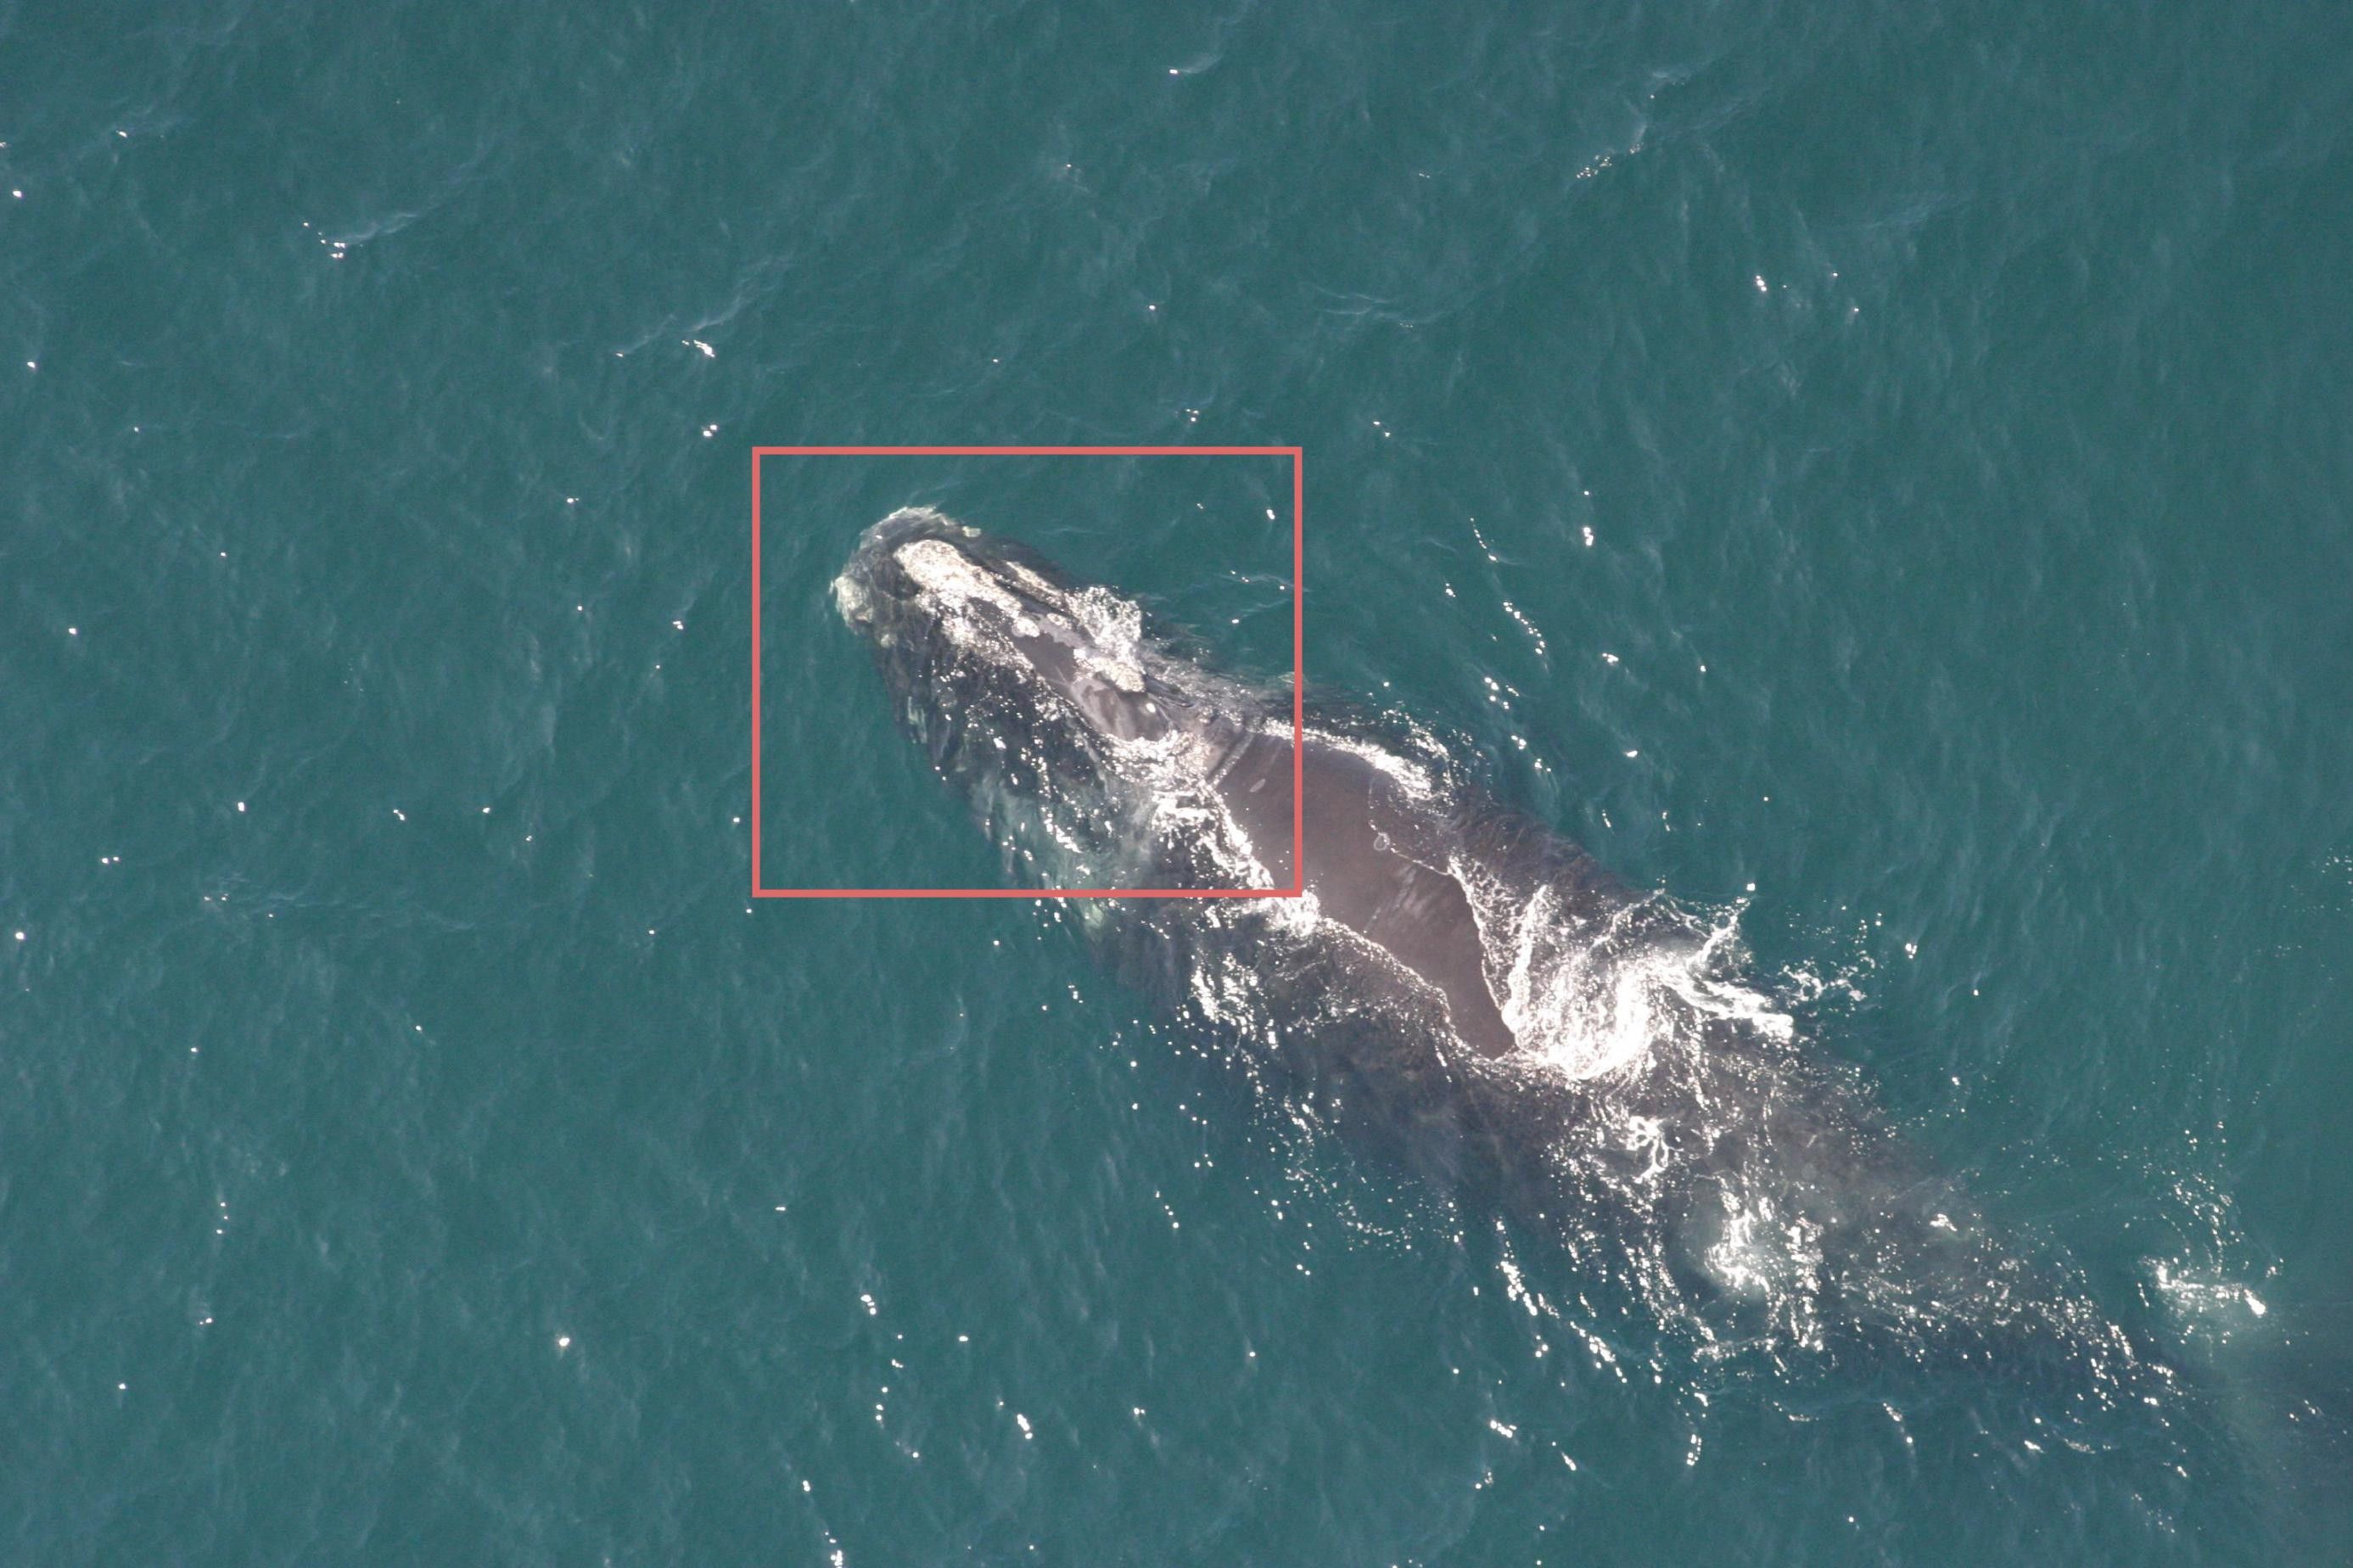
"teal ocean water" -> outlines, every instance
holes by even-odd
[[[2327,1563],[2353,1556],[2353,24],[2319,4],[1228,6],[194,4],[0,9],[0,1553],[9,1563]],[[1966,1377],[1704,1358],[1627,1333],[1601,1288],[1356,1149],[1290,1132],[1208,1047],[1097,973],[1056,909],[1026,902],[754,903],[750,858],[750,447],[758,443],[1281,444],[1305,452],[1310,687],[1411,714],[1628,881],[1737,916],[1757,977],[2021,1246],[2065,1260],[2173,1382],[2148,1425],[2076,1432],[2002,1365]],[[773,458],[765,475],[765,880],[994,885],[997,858],[906,741],[826,588],[862,527],[902,503],[936,504],[1124,586],[1254,679],[1288,667],[1288,471],[1277,461]]]

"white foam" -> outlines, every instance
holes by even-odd
[[[1074,595],[1054,599],[1068,610],[1079,635],[1078,661],[1082,668],[1098,674],[1123,691],[1136,695],[1145,689],[1142,659],[1143,629],[1141,606],[1099,586],[1085,588]]]
[[[1598,930],[1572,919],[1548,884],[1520,899],[1473,865],[1458,859],[1449,868],[1469,893],[1490,960],[1490,975],[1505,1024],[1532,1062],[1568,1081],[1588,1080],[1625,1072],[1711,1021],[1732,1022],[1781,1040],[1792,1036],[1795,1022],[1758,988],[1733,978],[1740,957],[1736,908],[1722,914],[1713,925],[1685,924],[1679,937],[1662,900],[1637,901],[1613,911]]]

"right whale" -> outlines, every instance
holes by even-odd
[[[1079,923],[1120,974],[1232,1046],[1277,1082],[1292,1112],[1359,1134],[1442,1182],[1491,1194],[1712,1355],[1892,1350],[1917,1360],[2027,1359],[2090,1374],[2065,1380],[2105,1405],[2147,1382],[2132,1342],[2063,1272],[2003,1244],[1957,1182],[1934,1173],[1894,1133],[1854,1070],[1808,1047],[1789,1015],[1747,975],[1734,924],[1629,887],[1538,821],[1493,802],[1413,727],[1313,712],[1294,758],[1291,701],[1214,671],[1113,589],[1077,582],[1037,552],[927,509],[905,509],[869,529],[832,587],[840,616],[869,642],[898,716],[942,777],[962,789],[1018,881],[1052,888],[1291,888],[1295,829],[1304,847],[1304,888],[1297,898],[1085,899]]]

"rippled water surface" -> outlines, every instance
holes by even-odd
[[[2353,740],[2353,30],[2328,6],[1708,5],[1575,7],[464,6],[0,8],[0,1557],[29,1562],[2331,1562],[2353,1551],[2352,1204]],[[1713,1345],[1546,1226],[1298,1116],[1213,1029],[1172,1017],[1091,963],[1071,909],[1021,901],[756,902],[750,898],[751,447],[818,444],[1297,445],[1305,456],[1308,679],[1333,703],[1414,723],[1496,795],[1746,948],[1740,983],[2020,1251],[2067,1274],[2148,1370],[2098,1419],[2029,1352],[1933,1363]],[[763,472],[763,873],[769,885],[1000,885],[999,856],[925,766],[828,592],[860,528],[901,504],[934,504],[1117,586],[1242,679],[1278,682],[1290,660],[1290,470],[1277,458],[770,458]],[[1577,1070],[1638,1058],[1656,1031],[1567,1007],[1552,1036]]]

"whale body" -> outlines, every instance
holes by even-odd
[[[832,588],[839,615],[869,642],[901,721],[943,778],[964,792],[1017,880],[1047,888],[1290,889],[1297,801],[1304,882],[1297,898],[1081,900],[1080,925],[1120,973],[1277,1077],[1300,1114],[1364,1133],[1418,1169],[1482,1192],[1548,1230],[1578,1265],[1609,1275],[1658,1319],[1717,1351],[1829,1349],[1866,1340],[1915,1355],[1991,1353],[2025,1334],[2093,1372],[2094,1393],[2123,1388],[2133,1347],[2087,1300],[1998,1241],[1958,1183],[1929,1172],[1890,1129],[1853,1070],[1809,1047],[1786,1010],[1747,976],[1734,925],[1627,885],[1541,822],[1493,802],[1434,739],[1408,722],[1314,710],[1295,767],[1290,696],[1220,674],[1112,587],[1078,582],[1034,551],[927,509],[904,509],[868,529]]]

